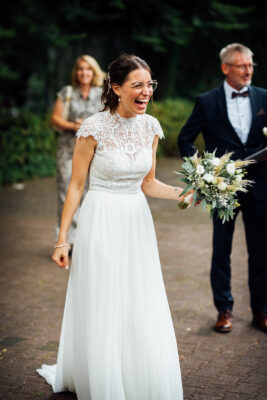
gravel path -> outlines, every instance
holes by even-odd
[[[216,333],[211,329],[216,317],[216,312],[213,306],[209,278],[212,227],[208,215],[199,207],[193,210],[180,211],[174,202],[164,200],[148,199],[154,218],[165,283],[176,332],[182,369],[185,399],[263,400],[267,398],[267,346],[266,335],[251,327],[251,316],[247,283],[247,256],[242,218],[238,217],[232,256],[232,286],[235,299],[234,324],[232,333],[225,335]],[[51,261],[51,254],[54,241],[54,226],[56,214],[55,178],[26,182],[24,191],[19,191],[9,187],[0,189],[1,223],[1,264],[0,283],[1,287],[0,306],[1,321],[0,330],[0,400],[32,400],[36,399],[51,400],[75,400],[76,396],[72,394],[63,394],[53,395],[49,386],[35,372],[42,362],[55,364],[65,296],[68,272],[59,270]],[[161,159],[158,163],[158,178],[167,183],[177,185],[177,177],[171,172],[178,169],[177,161],[173,159]]]

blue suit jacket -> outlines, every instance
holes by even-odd
[[[230,122],[227,112],[226,99],[223,84],[222,86],[198,96],[193,111],[187,122],[181,130],[178,140],[181,156],[190,156],[194,154],[196,150],[194,145],[194,141],[198,135],[202,132],[204,138],[206,150],[212,152],[217,148],[216,155],[220,156],[228,152],[234,152],[232,159],[243,159],[252,154],[264,148],[267,144],[267,140],[263,133],[263,127],[267,127],[267,90],[252,86],[249,87],[249,94],[251,102],[252,112],[252,122],[246,145],[242,143]],[[267,200],[267,162],[264,161],[248,167],[248,173],[247,178],[251,179],[255,182],[252,187],[252,193],[256,200]]]

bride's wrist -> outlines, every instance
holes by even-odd
[[[175,200],[179,201],[179,202],[183,201],[183,195],[181,198],[181,194],[183,191],[183,189],[178,187],[174,187],[175,196]]]
[[[66,243],[67,243],[67,237],[61,236],[60,238],[59,236],[56,242],[56,245],[60,245]]]
[[[61,248],[68,247],[72,246],[68,243],[64,242],[65,243],[57,243],[55,246],[54,244],[54,248]]]

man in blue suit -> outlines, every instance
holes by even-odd
[[[267,126],[267,90],[258,87],[250,86],[254,68],[252,50],[238,43],[234,43],[223,48],[220,53],[222,71],[226,78],[221,86],[198,96],[192,113],[179,135],[178,142],[182,156],[192,156],[196,150],[193,142],[201,131],[203,134],[206,150],[212,152],[217,149],[216,155],[220,156],[227,152],[233,152],[232,159],[243,159],[260,150],[265,148],[267,140],[263,133],[263,128]],[[267,329],[267,171],[267,162],[263,160],[248,167],[247,179],[251,179],[255,182],[247,194],[239,192],[238,198],[241,205],[237,210],[242,212],[245,228],[248,253],[250,301],[253,317],[252,321],[253,325],[266,333]],[[232,312],[234,300],[231,291],[231,277],[230,258],[235,220],[223,224],[219,218],[215,216],[213,220],[213,248],[211,272],[211,281],[214,303],[218,311],[218,318],[214,328],[217,332],[226,333],[232,331]]]

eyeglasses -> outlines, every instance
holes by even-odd
[[[126,85],[130,88],[135,89],[141,92],[142,91],[146,88],[151,92],[154,92],[156,89],[158,85],[158,82],[156,80],[152,80],[154,81],[151,81],[146,84],[144,82],[140,82],[138,81],[133,83],[129,85]]]
[[[237,68],[241,71],[245,71],[248,67],[249,70],[253,70],[255,66],[256,66],[258,65],[254,63],[250,64],[246,64],[238,65],[234,64],[226,63],[227,65],[232,66]]]

